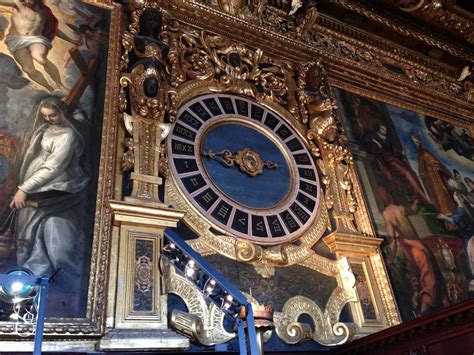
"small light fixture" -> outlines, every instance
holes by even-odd
[[[23,268],[19,268],[17,269],[11,270],[5,273],[5,275],[9,275],[13,277],[14,281],[5,283],[0,286],[0,296],[3,301],[10,304],[18,302],[18,299],[22,299],[28,297],[35,291],[33,285],[25,284],[22,278],[26,276],[32,276],[33,274],[30,270]]]
[[[17,268],[0,275],[0,300],[7,304],[11,304],[13,308],[13,313],[9,318],[15,321],[18,325],[20,321],[33,327],[33,333],[29,333],[29,335],[34,333],[35,337],[33,354],[37,355],[41,354],[44,325],[47,287],[51,278],[44,276],[35,276],[30,270],[23,268]],[[25,336],[25,334],[17,331],[17,335]]]
[[[186,277],[189,278],[194,278],[194,277],[196,274],[196,266],[194,260],[190,259],[186,265],[185,272]]]
[[[241,354],[247,354],[246,332],[244,330],[244,323],[240,316],[244,313],[247,325],[248,343],[251,355],[259,353],[253,313],[251,304],[245,296],[197,253],[171,229],[166,229],[164,237],[164,246],[162,250],[162,256],[168,260],[180,274],[185,276],[203,295],[206,299],[212,302],[222,310],[225,314],[233,319],[237,324],[239,343]],[[246,312],[241,312],[244,307]]]
[[[216,285],[216,281],[213,279],[209,279],[206,283],[204,287],[205,296],[207,297],[210,294],[214,291]]]
[[[229,294],[223,298],[222,308],[223,310],[228,311],[232,305],[233,299],[232,295],[229,295]]]

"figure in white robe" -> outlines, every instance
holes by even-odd
[[[83,115],[78,111],[69,115],[65,105],[59,98],[52,96],[40,101],[36,120],[42,123],[34,130],[20,171],[20,184],[11,205],[19,210],[16,230],[17,244],[17,257],[18,265],[29,269],[36,275],[51,275],[59,270],[56,281],[51,291],[57,289],[54,310],[47,313],[53,317],[52,311],[62,316],[75,313],[80,302],[80,287],[84,272],[84,251],[83,218],[85,196],[89,179],[82,166],[82,159],[84,148],[84,139],[77,128],[75,116]]]

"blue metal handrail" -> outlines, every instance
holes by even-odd
[[[247,350],[244,326],[242,319],[241,309],[244,307],[247,326],[248,341],[251,355],[258,355],[259,351],[257,343],[257,337],[253,313],[252,306],[248,299],[230,282],[222,275],[199,254],[192,249],[176,232],[169,228],[165,229],[165,242],[162,255],[168,259],[181,273],[185,274],[186,262],[192,260],[201,273],[201,278],[214,279],[222,293],[220,299],[212,296],[208,298],[222,309],[226,315],[230,316],[237,324],[240,352],[241,355],[247,355]],[[232,305],[226,308],[222,307],[224,296],[232,295]],[[204,292],[202,288],[206,282],[201,282],[199,285],[195,282],[201,280],[193,280],[196,287],[200,288]],[[173,244],[173,248],[169,247]],[[180,256],[182,260],[179,260]]]

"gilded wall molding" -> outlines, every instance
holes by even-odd
[[[330,2],[334,3],[346,9],[368,18],[379,23],[400,34],[409,37],[413,37],[431,46],[439,48],[454,56],[458,57],[469,62],[472,60],[474,53],[468,46],[462,47],[458,45],[454,45],[450,40],[425,29],[421,29],[419,26],[415,26],[392,15],[394,14],[389,15],[381,10],[372,6],[370,7],[357,1],[343,0],[330,0]]]
[[[474,16],[469,12],[456,5],[456,1],[448,0],[438,0],[434,1],[426,0],[421,0],[407,4],[399,0],[386,0],[385,2],[397,7],[413,16],[421,19],[432,25],[436,26],[461,38],[472,44],[474,43]]]
[[[327,37],[322,43],[327,44],[319,49],[312,45],[292,38],[287,35],[268,30],[252,23],[197,3],[182,2],[175,0],[163,4],[175,17],[184,21],[236,39],[240,38],[251,46],[257,44],[269,54],[280,55],[285,52],[287,59],[312,60],[315,55],[325,60],[331,83],[347,82],[351,84],[352,90],[369,90],[376,84],[372,94],[398,99],[402,106],[404,101],[414,102],[431,115],[464,125],[469,121],[472,105],[467,102],[467,91],[457,80],[458,73],[446,71],[446,67],[440,67],[438,63],[411,52],[406,56],[402,55],[406,50],[391,43],[384,41],[374,45],[353,39],[355,29],[320,15],[318,18],[334,24],[336,31],[316,23],[314,27],[318,34],[324,32]],[[353,51],[357,53],[371,53],[368,58],[387,58],[400,64],[407,75],[394,74],[383,67],[379,61],[374,64],[354,60]],[[204,17],[211,16],[215,20],[202,23],[198,17],[190,14],[202,13]],[[446,102],[456,105],[457,111],[446,110]],[[377,87],[385,88],[389,94],[382,95]],[[342,29],[347,28],[348,34],[337,34]],[[179,13],[172,11],[177,5],[180,9]],[[437,99],[444,96],[442,105]],[[219,27],[211,25],[214,23],[220,23]],[[245,32],[243,28],[248,28],[250,32]],[[367,41],[372,37],[364,36]],[[367,83],[367,76],[372,83]],[[367,57],[364,55],[355,59]],[[400,92],[400,87],[406,89]],[[345,48],[341,53],[340,48]]]
[[[96,208],[96,216],[94,224],[94,233],[91,262],[90,266],[91,274],[88,291],[87,317],[91,319],[97,333],[101,333],[105,326],[105,316],[107,293],[107,274],[102,270],[107,270],[109,266],[109,258],[110,242],[112,231],[112,213],[107,204],[108,200],[113,198],[114,194],[115,174],[114,170],[117,150],[116,139],[118,132],[117,124],[114,118],[117,114],[118,88],[119,59],[121,50],[120,44],[117,40],[120,36],[122,29],[123,8],[119,5],[106,0],[97,0],[91,3],[109,10],[111,15],[110,22],[109,43],[107,69],[107,84],[104,97],[104,124],[102,132],[102,140]],[[75,328],[67,325],[62,329],[61,333],[69,333]],[[55,332],[59,331],[60,327],[54,326]],[[85,334],[91,334],[90,329],[86,329]]]
[[[305,39],[298,32],[298,26],[303,20],[301,14],[311,12],[315,9],[317,14],[312,24],[316,23],[325,27],[332,28],[345,33],[351,37],[355,36],[366,41],[377,41],[377,39],[364,32],[330,18],[323,13],[317,12],[315,5],[309,5],[303,6],[303,2],[294,4],[304,9],[298,13],[298,8],[294,11],[287,12],[288,4],[284,3],[274,3],[270,4],[260,3],[258,7],[242,4],[238,15],[228,10],[219,3],[216,3],[212,1],[194,0],[194,2],[213,7],[229,14],[260,25],[277,32],[287,32],[291,36]],[[353,12],[383,25],[393,31],[405,36],[414,38],[431,46],[439,48],[457,57],[467,61],[471,60],[473,55],[472,51],[467,46],[463,47],[458,45],[454,45],[450,40],[418,26],[414,26],[407,22],[399,19],[391,14],[387,14],[373,6],[370,7],[358,1],[344,0],[329,0],[329,2],[345,9]],[[432,61],[429,65],[440,68],[444,67]],[[263,12],[267,18],[263,18],[259,15]],[[285,28],[280,27],[283,22],[285,24]],[[449,70],[445,66],[443,70]],[[293,15],[296,13],[300,16]]]
[[[367,211],[360,208],[359,201],[362,197],[344,132],[336,113],[337,106],[330,90],[324,62],[310,60],[316,52],[314,47],[305,42],[314,29],[318,14],[313,11],[296,30],[296,39],[270,32],[263,35],[262,48],[251,38],[263,32],[259,27],[248,41],[235,39],[239,35],[254,28],[242,19],[244,12],[239,8],[222,7],[233,16],[197,4],[185,2],[179,9],[172,7],[181,2],[163,2],[163,10],[157,2],[136,2],[132,4],[132,23],[121,39],[126,52],[122,58],[122,90],[120,106],[126,126],[133,139],[130,149],[134,152],[124,157],[126,165],[139,171],[132,178],[140,183],[134,186],[133,197],[156,200],[150,187],[161,184],[155,179],[160,175],[165,178],[165,202],[186,214],[184,219],[187,226],[197,234],[197,238],[187,242],[202,255],[220,254],[228,258],[253,265],[258,274],[267,278],[273,276],[276,269],[294,265],[300,265],[336,279],[338,285],[332,292],[323,311],[314,301],[298,296],[288,301],[279,320],[280,338],[289,342],[300,342],[308,338],[308,326],[297,324],[299,315],[308,314],[317,326],[312,339],[323,345],[335,345],[346,341],[351,334],[348,326],[339,322],[341,310],[349,302],[358,302],[354,286],[355,280],[345,255],[338,255],[337,262],[319,255],[312,249],[327,231],[348,238],[358,238],[365,234],[374,235],[368,222]],[[205,94],[237,95],[272,110],[294,129],[301,140],[301,149],[307,149],[310,164],[317,164],[325,188],[317,193],[322,202],[313,213],[315,218],[301,232],[296,242],[265,244],[237,237],[221,228],[193,204],[173,172],[173,146],[162,144],[164,127],[176,127],[181,115],[181,110],[191,99]],[[167,292],[173,292],[182,297],[193,317],[177,314],[176,323],[183,333],[196,337],[202,344],[209,345],[229,340],[229,334],[210,334],[211,324],[218,330],[222,328],[222,312],[208,308],[204,297],[184,278],[169,271],[166,280]],[[147,5],[163,20],[159,27],[160,31],[144,41],[140,36],[139,21]],[[147,70],[161,85],[156,95],[145,98],[140,86],[145,83]],[[222,29],[217,29],[207,23],[200,28],[193,27],[200,22],[198,11],[221,19]],[[353,56],[345,51],[346,43],[338,43],[337,49],[347,62],[353,60]],[[390,288],[381,299],[386,303],[394,303]],[[358,53],[358,60],[367,60],[371,54],[367,51]],[[156,69],[138,62],[144,58],[156,64]],[[206,336],[200,335],[197,317],[202,320]],[[137,50],[136,38],[145,42],[145,49]],[[290,333],[299,330],[299,340],[287,338]],[[128,63],[133,52],[137,57],[137,63]],[[236,22],[240,24],[230,35],[230,26]],[[181,139],[196,138],[192,134]],[[382,278],[385,271],[381,270],[378,277]],[[284,59],[283,52],[290,54]]]
[[[391,286],[386,276],[387,272],[384,263],[380,254],[373,254],[370,258],[372,269],[383,301],[382,303],[385,314],[387,318],[388,326],[393,326],[399,324],[401,320],[396,304],[394,300],[393,293]]]

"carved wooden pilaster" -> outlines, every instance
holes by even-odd
[[[189,344],[188,340],[168,330],[167,311],[167,297],[161,287],[162,283],[159,267],[163,234],[166,227],[176,227],[178,221],[183,217],[184,213],[169,208],[140,205],[131,202],[115,201],[110,201],[110,206],[113,211],[115,225],[119,230],[116,248],[117,254],[115,260],[117,264],[110,269],[110,279],[115,281],[115,293],[108,296],[114,298],[108,302],[114,305],[113,311],[109,312],[109,331],[101,340],[98,347],[102,350],[133,349],[155,349],[186,348]]]
[[[346,235],[338,232],[334,232],[322,239],[330,250],[336,254],[337,258],[346,257],[355,278],[355,286],[358,296],[358,302],[350,304],[351,311],[355,322],[360,328],[358,332],[357,337],[363,336],[397,324],[401,321],[396,307],[391,288],[385,277],[380,277],[386,274],[386,270],[381,258],[379,249],[382,239],[371,237],[367,237],[360,235],[356,237],[352,234]]]
[[[358,336],[374,332],[394,324],[398,324],[400,320],[395,304],[394,298],[387,279],[387,273],[381,259],[379,246],[382,240],[371,237],[367,237],[362,234],[366,229],[361,218],[362,201],[358,201],[357,197],[361,196],[359,184],[354,173],[353,159],[348,147],[347,140],[342,127],[336,116],[336,106],[328,88],[324,69],[319,62],[302,68],[300,76],[300,102],[304,103],[303,110],[308,119],[309,129],[305,135],[317,145],[316,155],[319,159],[317,163],[324,175],[323,180],[326,186],[326,201],[333,219],[333,232],[327,236],[323,240],[332,252],[336,254],[337,259],[346,258],[355,277],[355,287],[359,302],[351,302],[350,306],[355,322],[359,328]]]

